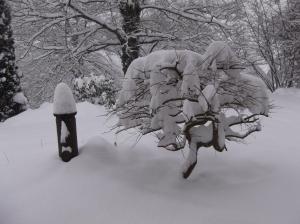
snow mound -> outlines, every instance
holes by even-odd
[[[79,148],[81,156],[86,156],[91,157],[96,160],[100,163],[110,163],[116,161],[118,155],[115,146],[109,142],[101,136],[95,136],[86,141],[88,142],[81,147]]]

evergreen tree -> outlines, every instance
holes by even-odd
[[[289,51],[288,58],[291,63],[290,62],[291,73],[291,77],[290,86],[294,86],[292,81],[296,81],[297,86],[299,87],[300,85],[300,2],[297,0],[289,0],[287,1],[288,9],[287,13],[288,15],[288,20],[287,18],[288,23],[287,34],[286,43],[284,47]]]
[[[11,22],[11,18],[10,9],[8,5],[5,0],[0,0],[0,122],[23,111],[26,109],[27,100],[21,92],[20,82],[20,78],[17,73],[17,68],[15,62],[14,41],[12,35]]]

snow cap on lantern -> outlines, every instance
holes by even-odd
[[[56,114],[70,114],[75,113],[77,112],[76,105],[71,89],[69,88],[67,84],[63,83],[59,83],[61,84],[58,84],[55,90],[54,97],[54,104],[53,113]]]

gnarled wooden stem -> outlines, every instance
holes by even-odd
[[[198,148],[196,143],[190,143],[189,149],[190,148],[188,156],[186,159],[185,163],[183,165],[182,174],[183,178],[187,179],[189,177],[197,163],[197,156]]]

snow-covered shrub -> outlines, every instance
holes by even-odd
[[[15,52],[13,35],[11,25],[11,15],[9,6],[6,1],[1,0],[0,3],[0,122],[6,120],[6,119],[22,112],[27,109],[27,100],[22,92],[20,81],[20,76],[17,71],[17,67],[15,64]]]
[[[169,50],[153,52],[147,56],[137,59],[131,63],[126,74],[122,89],[119,95],[116,111],[119,117],[119,126],[126,130],[130,128],[137,128],[143,135],[154,132],[159,140],[158,145],[172,151],[182,149],[188,141],[190,151],[183,168],[183,176],[187,179],[197,162],[197,150],[201,147],[211,147],[220,152],[226,149],[226,141],[243,139],[252,133],[261,130],[259,115],[267,116],[269,111],[269,105],[266,86],[261,80],[253,76],[241,73],[241,69],[238,63],[238,59],[228,45],[223,42],[214,42],[208,47],[204,56],[191,51],[183,50]],[[181,122],[185,125],[177,125]]]
[[[88,77],[78,78],[75,79],[74,86],[74,91],[76,98],[80,101],[88,101],[94,104],[106,105],[106,106],[110,108],[111,107],[115,104],[116,100],[116,95],[117,91],[113,80],[105,77],[103,76],[96,76],[92,74]]]

